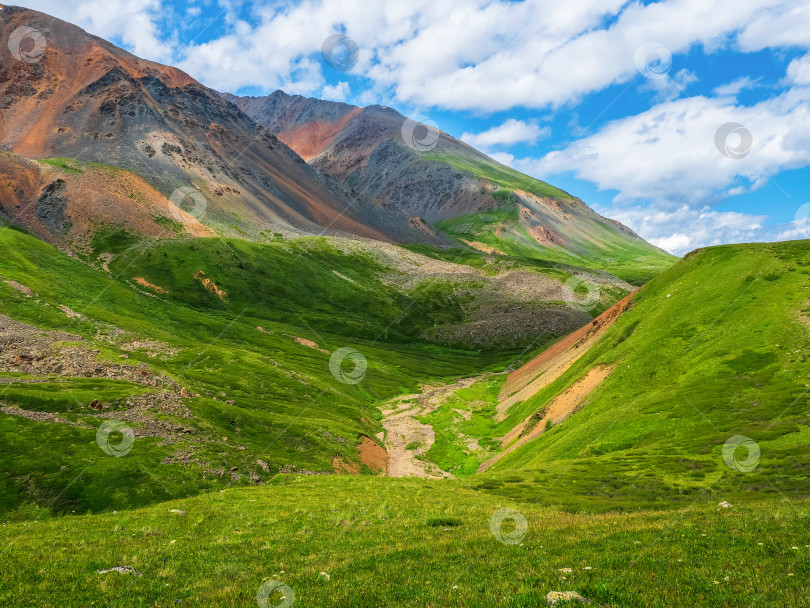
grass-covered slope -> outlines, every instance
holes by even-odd
[[[160,259],[176,265],[174,277],[148,276],[174,290],[187,290],[183,298],[158,297],[143,287],[108,276],[19,231],[3,227],[0,231],[0,312],[23,326],[3,320],[4,340],[0,357],[0,407],[25,409],[29,417],[5,409],[0,415],[0,471],[0,503],[3,511],[16,510],[25,518],[44,513],[125,508],[233,484],[262,483],[285,467],[331,472],[335,456],[365,472],[356,444],[377,432],[375,400],[415,389],[421,379],[469,374],[494,365],[503,366],[515,353],[481,353],[424,345],[400,332],[398,342],[384,342],[384,330],[403,309],[392,310],[392,292],[374,292],[381,285],[358,260],[336,261],[331,267],[357,279],[354,285],[320,268],[315,259],[302,255],[252,276],[224,281],[237,305],[231,310],[193,277],[193,269],[205,268],[218,281],[217,267],[231,263],[229,242],[196,242],[197,250],[159,250]],[[114,458],[100,451],[95,432],[104,419],[124,417],[137,434],[127,458]],[[330,371],[330,353],[345,346],[360,350],[369,364],[361,385],[341,383]],[[258,297],[253,308],[241,305],[239,290],[252,287]],[[272,296],[262,277],[268,275],[289,288]],[[221,256],[193,261],[207,246]],[[148,254],[126,260],[131,267],[148,263]],[[172,261],[169,251],[187,257],[189,281],[181,258]],[[133,403],[139,395],[153,396],[154,404]],[[9,338],[11,330],[21,337],[15,342]],[[418,313],[429,314],[416,303]]]
[[[563,190],[545,182],[521,173],[505,165],[499,163],[481,154],[471,155],[426,153],[421,157],[424,161],[433,160],[449,165],[458,170],[486,180],[503,191],[523,190],[542,196],[562,199],[573,200],[573,196]]]
[[[559,203],[572,209],[564,215],[581,216],[580,227],[575,230],[564,225],[564,220],[544,216],[542,224],[538,223],[539,217],[529,217],[520,203],[505,189],[496,208],[437,222],[436,226],[450,236],[475,248],[507,255],[546,260],[607,271],[635,285],[642,285],[671,266],[677,259],[641,239],[616,230],[610,223],[589,210],[583,209],[584,205],[568,202]],[[560,238],[550,235],[548,239],[543,238],[543,227],[550,227]]]
[[[481,474],[445,430],[454,425],[483,446],[494,447],[502,430],[493,420],[504,376],[487,376],[429,415],[438,439],[426,456],[459,473],[459,480],[398,480],[372,476],[306,475],[331,471],[335,459],[368,474],[376,470],[361,460],[357,445],[374,441],[381,400],[419,390],[418,386],[502,369],[515,352],[480,353],[423,344],[418,320],[405,316],[387,338],[373,336],[389,319],[403,292],[379,281],[380,260],[335,251],[321,240],[262,246],[217,239],[152,243],[102,239],[94,244],[111,271],[108,276],[15,229],[0,229],[0,315],[0,347],[0,499],[4,508],[0,605],[77,607],[97,604],[246,606],[294,605],[527,607],[546,605],[548,592],[573,590],[601,606],[807,606],[807,411],[810,246],[806,242],[710,248],[693,254],[642,289],[633,305],[558,381],[517,407],[517,417],[544,404],[596,365],[615,365],[614,371],[575,414]],[[127,419],[137,434],[124,458],[103,453],[97,441],[99,423],[139,408],[142,418]],[[361,384],[342,384],[329,372],[329,352],[350,345],[365,354],[369,368]],[[721,444],[739,434],[756,441],[762,454],[753,471],[731,470],[722,459]],[[456,314],[446,297],[431,297],[419,311],[430,319]],[[52,357],[63,357],[67,369],[47,368]],[[201,269],[212,284],[193,277]],[[133,571],[99,573],[117,566]],[[10,337],[25,336],[25,349]]]
[[[710,503],[672,512],[568,514],[541,504],[514,504],[491,494],[463,488],[457,482],[374,478],[281,476],[265,488],[238,488],[127,512],[67,517],[42,522],[9,524],[2,528],[4,574],[0,582],[0,605],[77,608],[94,605],[259,607],[283,606],[376,608],[382,606],[420,607],[533,608],[547,605],[548,592],[574,590],[600,607],[623,608],[662,606],[720,606],[807,607],[806,582],[810,572],[806,542],[807,500],[788,505],[765,503],[720,510]],[[511,519],[499,526],[494,516],[505,507],[526,521],[519,531]],[[97,572],[117,566],[129,566],[141,575]]]
[[[767,495],[789,498],[806,493],[810,468],[810,419],[808,415],[808,382],[810,378],[810,241],[726,246],[698,250],[644,287],[635,298],[633,308],[621,316],[594,347],[557,380],[520,406],[539,411],[596,366],[612,366],[613,371],[570,418],[502,459],[487,475],[490,487],[510,495],[539,500],[573,500],[588,504],[619,502],[638,504],[674,500],[688,503],[703,495],[720,493],[732,500]],[[750,438],[761,453],[754,469],[742,471],[725,464],[722,446],[736,436]],[[524,483],[513,485],[501,483],[506,475],[517,475]],[[748,458],[745,446],[734,454],[742,462]]]
[[[136,235],[102,226],[96,233],[87,265],[16,229],[0,227],[0,419],[0,471],[0,511],[24,518],[50,512],[94,511],[132,507],[230,485],[265,483],[281,470],[376,473],[385,457],[375,435],[380,432],[378,402],[419,388],[421,383],[503,369],[514,359],[555,339],[565,326],[530,333],[521,325],[523,344],[506,340],[500,348],[476,349],[425,342],[423,332],[466,322],[466,314],[486,297],[500,305],[509,299],[499,281],[503,268],[440,263],[392,246],[378,257],[344,239],[336,245],[325,239],[275,240],[262,245],[237,239],[142,239]],[[135,444],[126,458],[110,458],[97,445],[97,429],[105,419],[121,419],[135,431]],[[358,350],[368,365],[360,383],[347,383],[333,368],[331,355],[343,348]],[[537,317],[547,312],[577,326],[590,318],[542,295],[536,303],[530,292],[525,313]],[[537,280],[541,290],[572,275],[555,267],[527,268],[510,289],[523,296],[524,281]],[[424,274],[419,278],[387,265],[397,252]],[[603,307],[625,293],[619,286],[607,285]]]
[[[437,343],[470,350],[510,351],[537,347],[575,329],[629,293],[630,286],[611,275],[568,266],[520,258],[500,259],[474,252],[446,251],[427,246],[413,248],[414,253],[378,243],[359,244],[345,239],[305,238],[290,240],[275,238],[261,244],[235,239],[130,240],[129,235],[115,232],[96,238],[94,256],[111,257],[107,267],[117,277],[140,286],[164,299],[226,314],[243,315],[304,327],[308,333],[328,332],[346,337],[377,341]],[[562,284],[576,274],[598,286],[598,297],[587,312],[575,310],[565,304]],[[480,327],[480,336],[441,336],[442,330],[459,326]],[[521,316],[536,319],[550,316],[563,322],[550,324],[546,331],[521,322]],[[496,331],[490,327],[496,314],[508,327]],[[498,331],[506,331],[508,336],[499,337]]]

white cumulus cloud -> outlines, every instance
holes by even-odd
[[[520,106],[534,108],[557,107],[573,103],[589,93],[639,77],[635,54],[652,41],[674,54],[671,77],[647,85],[661,90],[662,99],[675,99],[695,77],[678,66],[679,56],[701,46],[706,52],[735,47],[748,51],[779,47],[810,47],[810,9],[804,0],[663,0],[647,4],[617,0],[578,0],[573,3],[544,0],[512,2],[505,0],[376,0],[309,0],[251,5],[250,21],[224,1],[223,33],[208,42],[181,42],[173,32],[185,29],[187,18],[168,0],[145,0],[135,3],[118,0],[31,0],[30,5],[75,23],[100,36],[122,40],[128,49],[145,58],[174,62],[207,85],[232,92],[244,87],[283,88],[293,93],[316,94],[322,90],[330,67],[320,58],[321,45],[331,34],[344,33],[358,43],[359,60],[350,73],[365,80],[380,102],[393,101],[422,108],[439,107],[453,110],[500,111]]]
[[[323,87],[320,97],[327,100],[343,102],[347,99],[351,92],[349,83],[345,81],[341,81],[335,85],[327,85]]]
[[[536,121],[525,121],[513,119],[508,119],[503,123],[480,133],[465,133],[461,136],[462,140],[471,145],[485,150],[494,147],[514,145],[520,143],[536,144],[541,138],[548,137],[551,133],[550,127],[540,127]]]
[[[798,85],[810,85],[810,53],[800,58],[793,60],[789,65],[787,71],[787,78],[789,82]]]
[[[76,0],[69,2],[54,0],[30,0],[25,3],[26,7],[43,12],[62,19],[79,26],[93,34],[108,39],[119,39],[132,52],[142,58],[168,63],[173,60],[174,46],[161,32],[158,24],[164,11],[163,3],[159,0],[143,0],[136,2],[125,0]]]
[[[610,122],[595,134],[576,141],[562,150],[551,152],[535,164],[523,163],[533,174],[548,175],[571,172],[579,178],[594,182],[602,189],[619,191],[615,201],[651,200],[661,206],[676,207],[683,203],[695,206],[717,201],[721,197],[760,187],[779,171],[810,165],[810,88],[795,88],[778,96],[749,107],[735,105],[723,99],[693,97],[660,104],[641,114]],[[731,158],[723,153],[727,145],[732,152],[745,143],[738,138],[747,131],[753,140],[750,152],[739,158]],[[742,127],[731,131],[724,140],[715,142],[722,126],[736,122]]]
[[[701,246],[705,246],[766,240],[767,238],[762,224],[767,219],[767,215],[753,215],[735,212],[718,212],[706,207],[697,209],[684,205],[671,210],[661,209],[653,205],[600,209],[599,212],[618,220],[628,226],[653,244],[679,256]]]

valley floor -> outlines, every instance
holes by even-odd
[[[237,488],[136,510],[3,525],[1,606],[75,608],[90,606],[236,606],[365,607],[393,606],[522,607],[546,606],[548,593],[573,590],[599,606],[618,608],[662,606],[809,606],[810,544],[807,501],[746,503],[723,508],[707,496],[677,510],[624,513],[567,513],[542,502],[513,503],[455,480],[395,479],[372,477],[287,476],[261,488]],[[119,566],[123,571],[99,572]]]
[[[401,396],[388,401],[380,407],[383,415],[382,424],[384,431],[381,435],[390,459],[387,472],[390,477],[453,478],[452,474],[439,468],[436,464],[422,457],[434,446],[436,435],[433,426],[420,421],[421,417],[429,415],[444,405],[462,389],[469,388],[478,382],[503,373],[488,373],[480,376],[460,378],[454,383],[436,386],[423,386],[421,393]],[[481,449],[474,438],[467,438],[466,443],[470,451]],[[454,434],[456,439],[465,439],[457,430]],[[460,410],[456,410],[459,414],[464,415]]]

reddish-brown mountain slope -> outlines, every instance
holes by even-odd
[[[44,14],[22,8],[4,6],[0,23],[0,38],[5,42],[18,27],[33,27],[47,44],[40,60],[28,64],[7,52],[0,53],[0,144],[7,150],[26,158],[66,157],[116,166],[140,175],[167,198],[180,187],[193,188],[205,198],[205,213],[198,218],[221,233],[257,235],[265,230],[287,230],[306,233],[321,233],[326,230],[385,240],[430,240],[432,236],[417,228],[404,213],[376,208],[361,197],[354,199],[312,168],[273,135],[261,130],[248,116],[178,69],[142,60],[74,26]]]
[[[600,216],[579,199],[559,189],[503,165],[440,130],[429,121],[418,123],[390,108],[379,106],[360,108],[351,105],[290,95],[278,90],[267,97],[241,97],[222,95],[304,157],[315,169],[339,182],[350,195],[364,195],[385,209],[404,211],[442,229],[449,235],[482,251],[531,256],[613,271],[618,265],[640,282],[673,262],[671,257],[617,222]]]
[[[402,210],[431,222],[492,208],[494,204],[490,182],[428,158],[434,155],[448,153],[494,162],[475,150],[441,131],[409,124],[403,133],[406,118],[391,108],[376,106],[361,108],[347,104],[288,95],[280,90],[266,97],[241,97],[225,94],[224,98],[232,102],[307,160],[312,166],[345,186],[350,193],[366,195],[387,208]],[[426,150],[407,145],[410,125],[416,126],[415,137],[428,143],[436,142]]]
[[[0,218],[24,225],[40,238],[58,246],[67,245],[73,250],[85,250],[90,244],[90,236],[100,227],[114,227],[150,237],[167,238],[178,236],[216,236],[215,232],[189,213],[172,205],[168,199],[138,175],[106,165],[73,162],[63,164],[67,169],[7,153],[0,153]]]

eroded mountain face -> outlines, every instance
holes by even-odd
[[[269,229],[302,233],[346,233],[384,240],[432,240],[431,233],[414,229],[405,214],[378,209],[360,197],[350,198],[329,179],[322,176],[273,135],[260,129],[246,114],[178,69],[145,61],[56,18],[22,8],[4,7],[0,33],[5,40],[19,28],[32,28],[45,47],[40,57],[30,63],[5,52],[0,59],[0,143],[6,151],[28,159],[63,158],[108,165],[136,173],[166,197],[202,199],[194,216],[221,233],[257,235]],[[61,195],[68,200],[78,195],[67,182]],[[57,234],[64,227],[44,223]],[[15,217],[14,209],[3,208],[7,215]],[[131,198],[137,200],[143,193],[137,190]],[[192,188],[177,196],[178,188]],[[196,205],[183,204],[186,210]]]
[[[618,222],[602,217],[578,199],[563,191],[504,166],[464,143],[442,132],[428,120],[421,122],[409,119],[390,108],[379,106],[360,108],[346,104],[288,95],[280,90],[266,97],[238,97],[227,94],[222,95],[297,152],[312,166],[340,183],[350,195],[366,196],[384,208],[402,210],[448,232],[452,236],[488,253],[536,252],[539,257],[560,256],[561,261],[581,263],[581,256],[620,257],[636,258],[646,255],[663,260],[668,256]],[[470,218],[469,223],[453,224],[458,218]],[[501,247],[498,242],[506,242],[511,246]]]
[[[297,152],[314,167],[342,184],[352,192],[364,194],[386,206],[403,210],[431,222],[493,207],[492,186],[488,180],[480,179],[433,159],[434,155],[463,153],[470,157],[490,160],[465,144],[428,126],[406,123],[407,119],[393,109],[380,106],[360,108],[346,104],[288,95],[279,90],[267,97],[252,97],[223,96]]]

